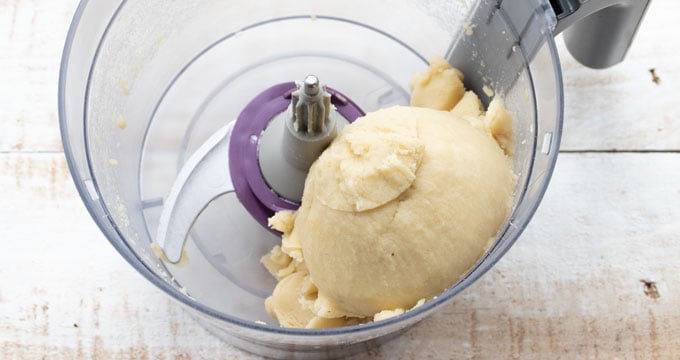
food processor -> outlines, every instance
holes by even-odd
[[[266,0],[248,2],[193,0],[174,2],[154,0],[82,1],[77,9],[63,53],[59,86],[59,110],[62,138],[71,174],[87,209],[110,242],[136,270],[179,303],[213,334],[238,347],[264,356],[309,358],[334,357],[363,351],[389,339],[429,315],[488,271],[518,238],[535,211],[547,187],[556,160],[562,126],[563,98],[560,66],[553,37],[563,31],[567,49],[584,65],[600,69],[622,61],[649,1],[622,0],[372,1],[337,2]],[[394,105],[409,105],[409,80],[435,56],[442,56],[465,74],[465,87],[475,91],[486,106],[493,97],[502,97],[515,119],[514,170],[518,177],[511,214],[486,253],[466,275],[440,295],[407,313],[381,321],[331,329],[295,329],[279,327],[264,309],[263,302],[277,284],[258,260],[280,241],[280,235],[267,226],[267,218],[280,209],[295,209],[299,204],[307,169],[338,132],[363,114]]]

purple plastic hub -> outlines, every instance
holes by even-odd
[[[290,103],[292,94],[297,88],[295,82],[287,82],[270,87],[255,97],[244,109],[239,115],[232,130],[229,151],[229,164],[231,176],[237,197],[249,212],[259,223],[268,228],[267,220],[278,210],[294,210],[298,208],[298,204],[282,198],[275,193],[266,183],[260,170],[257,155],[260,136],[269,123],[278,115],[287,110]],[[335,107],[337,112],[350,123],[365,114],[357,105],[338,91],[328,88],[327,92],[331,94],[331,102]]]

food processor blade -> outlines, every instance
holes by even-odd
[[[275,85],[261,93],[246,106],[236,121],[225,126],[213,134],[191,157],[184,165],[176,178],[164,203],[155,241],[170,263],[177,263],[181,260],[183,248],[192,226],[206,207],[216,198],[230,192],[235,192],[241,203],[261,225],[267,227],[267,219],[276,211],[284,209],[296,209],[300,202],[307,172],[313,162],[338,134],[338,125],[342,126],[353,121],[364,113],[343,95],[321,84],[316,76],[309,75],[301,82]]]
[[[214,133],[190,158],[180,171],[167,197],[159,222],[157,235],[155,240],[171,263],[176,263],[180,261],[183,247],[192,226],[202,211],[207,207],[210,202],[221,195],[234,191],[229,171],[228,154],[230,136],[233,125],[233,121]]]

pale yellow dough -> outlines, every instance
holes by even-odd
[[[422,107],[439,110],[451,110],[460,100],[463,96],[465,91],[463,83],[464,78],[463,73],[453,67],[444,59],[439,56],[431,60],[429,68],[425,71],[415,75],[410,84],[411,96],[411,106]]]
[[[270,219],[270,225],[283,233],[282,244],[262,259],[268,270],[280,280],[273,294],[265,303],[267,310],[284,327],[336,327],[396,316],[439,294],[463,276],[486,250],[509,214],[516,178],[512,170],[512,119],[500,100],[494,100],[486,113],[475,93],[464,91],[461,74],[442,59],[435,59],[428,70],[416,76],[412,84],[413,100],[411,107],[396,106],[370,113],[348,126],[311,167],[306,182],[301,206],[297,212],[280,212]]]

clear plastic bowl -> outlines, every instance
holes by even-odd
[[[347,355],[374,346],[430,314],[485,273],[504,254],[521,233],[538,206],[551,176],[557,153],[562,125],[562,88],[560,67],[551,32],[555,20],[544,1],[526,2],[527,8],[519,11],[524,27],[517,26],[517,15],[506,14],[488,2],[442,1],[336,2],[268,0],[247,2],[190,0],[175,2],[151,0],[91,2],[81,1],[69,32],[63,55],[59,87],[60,123],[64,147],[74,182],[91,215],[111,243],[136,270],[186,308],[194,317],[218,336],[239,347],[261,355],[311,357]],[[280,240],[252,219],[231,193],[213,202],[196,223],[186,247],[188,261],[175,265],[161,262],[151,248],[163,202],[182,164],[213,132],[237,117],[242,108],[257,94],[271,85],[302,78],[311,72],[368,111],[395,104],[408,104],[408,81],[435,55],[446,56],[466,73],[466,85],[482,94],[486,84],[505,97],[506,106],[515,116],[515,171],[519,176],[513,211],[493,246],[464,278],[433,300],[416,309],[384,321],[348,327],[316,330],[280,328],[264,311],[263,301],[276,283],[257,260]],[[485,21],[479,10],[483,5],[491,9]],[[498,9],[492,28],[484,28]],[[462,60],[455,51],[467,47]]]

